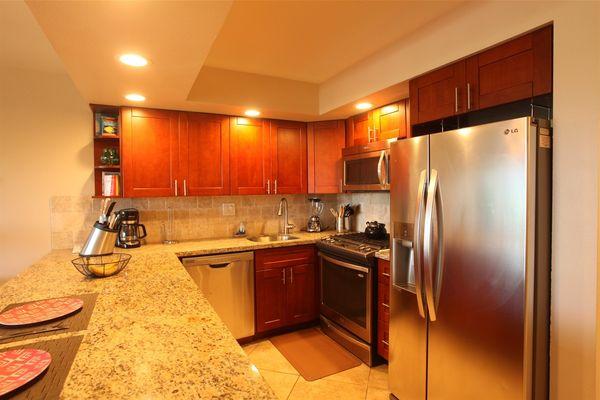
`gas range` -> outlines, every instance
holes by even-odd
[[[370,262],[374,257],[376,252],[380,250],[389,248],[389,237],[382,239],[371,239],[367,238],[366,233],[351,233],[334,235],[326,237],[317,242],[317,247],[321,250],[336,255],[360,260],[364,262]]]

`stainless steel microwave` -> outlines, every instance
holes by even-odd
[[[383,149],[381,150],[343,155],[343,183],[342,187],[344,191],[389,191],[389,149]]]

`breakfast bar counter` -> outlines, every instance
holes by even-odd
[[[148,245],[137,249],[119,250],[133,255],[125,271],[112,277],[93,279],[82,276],[70,262],[76,256],[69,251],[53,251],[0,288],[0,307],[33,300],[90,293],[99,293],[87,330],[2,343],[0,349],[82,334],[83,339],[73,362],[61,394],[62,399],[116,398],[139,399],[163,399],[170,398],[193,399],[276,399],[274,393],[266,383],[180,263],[178,256],[244,251],[262,248],[309,244],[330,233],[294,233],[301,239],[285,242],[257,243],[244,239],[228,239],[187,242],[171,245]]]

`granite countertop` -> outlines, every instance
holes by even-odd
[[[0,349],[28,343],[80,334],[84,336],[61,394],[62,399],[117,398],[138,399],[194,398],[207,399],[276,399],[275,395],[260,375],[178,260],[178,256],[209,254],[309,244],[333,232],[313,233],[293,233],[302,239],[288,242],[255,243],[245,239],[228,239],[185,242],[173,245],[149,245],[124,251],[133,255],[127,268],[116,276],[100,279],[85,278],[69,263],[75,256],[69,251],[53,251],[0,288],[0,307],[19,302],[86,293],[100,293],[87,330],[81,332],[65,333],[1,344]]]
[[[380,251],[376,252],[375,257],[377,257],[377,258],[389,261],[390,259],[390,249],[386,249],[382,250],[378,250]]]

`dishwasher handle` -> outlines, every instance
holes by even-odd
[[[212,268],[216,269],[220,268],[224,268],[230,265],[232,263],[228,262],[224,262],[226,263],[213,264],[209,264],[209,267]]]

